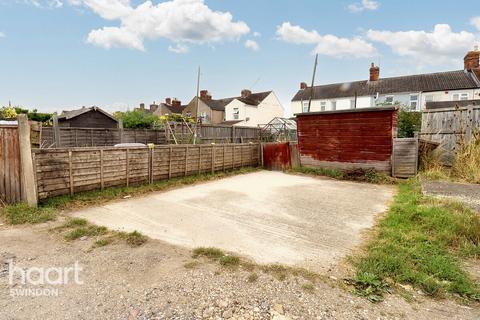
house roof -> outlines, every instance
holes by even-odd
[[[383,94],[406,92],[422,92],[451,90],[480,88],[480,82],[474,72],[462,70],[405,76],[386,78],[382,78],[376,81],[369,81],[367,80],[314,86],[314,99],[326,99],[347,97],[376,95],[376,93]],[[310,87],[303,90],[299,90],[292,100],[295,101],[308,100],[310,96]]]
[[[161,103],[161,105],[165,107],[173,113],[181,114],[183,111],[187,106],[188,105],[182,105],[178,106],[174,105],[169,105],[165,103]]]
[[[232,101],[236,99],[248,105],[253,106],[257,106],[273,91],[267,91],[265,92],[253,93],[246,97],[240,97],[242,96],[219,99],[209,99],[211,100],[200,99],[206,104],[213,110],[220,111],[224,111],[226,106]]]
[[[388,111],[393,111],[398,110],[398,107],[394,106],[388,106],[386,107],[375,107],[367,108],[349,109],[335,110],[310,112],[300,113],[294,114],[297,118],[301,116],[322,115],[336,114],[353,113],[377,112]]]
[[[82,114],[87,113],[93,111],[97,111],[105,115],[115,121],[118,122],[118,120],[112,115],[98,107],[94,106],[90,107],[83,107],[79,109],[68,111],[63,111],[61,115],[57,116],[59,120],[68,120],[78,116]]]

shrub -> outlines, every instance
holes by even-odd
[[[403,110],[405,109],[400,109],[398,115],[398,120],[397,124],[398,130],[398,137],[403,138],[414,137],[414,133],[420,131],[421,127],[421,112],[409,111]]]

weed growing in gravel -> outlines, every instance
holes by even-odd
[[[266,273],[270,273],[276,278],[281,281],[285,280],[287,278],[288,272],[288,268],[282,265],[278,264],[269,264],[271,265],[267,265],[261,266],[262,271]]]
[[[192,269],[198,266],[199,264],[199,262],[197,261],[191,261],[186,263],[185,262],[184,267],[187,269]]]
[[[357,271],[355,282],[360,287],[357,292],[363,295],[372,295],[377,300],[375,296],[381,294],[385,279],[390,279],[395,282],[410,284],[422,290],[427,294],[433,296],[440,296],[446,292],[454,293],[466,298],[480,300],[480,288],[463,269],[460,259],[463,255],[476,255],[480,244],[480,217],[464,206],[450,201],[441,201],[423,197],[417,180],[412,179],[400,185],[400,190],[384,219],[380,222],[377,236],[370,244],[365,254],[354,261]]]
[[[315,289],[315,286],[311,283],[306,283],[302,285],[302,289],[306,291],[306,292],[313,293]]]
[[[397,183],[395,179],[388,176],[383,173],[379,172],[374,169],[365,169],[343,170],[320,168],[314,168],[302,166],[296,166],[290,170],[290,172],[297,173],[301,173],[309,175],[320,176],[325,176],[341,180],[357,181],[361,182],[365,182],[377,184],[392,184]]]
[[[254,272],[253,272],[251,273],[250,273],[247,279],[248,282],[251,283],[256,282],[258,279],[258,274]]]
[[[137,231],[130,232],[132,233],[119,232],[118,235],[120,238],[125,239],[126,243],[132,247],[138,247],[142,245],[147,242],[148,238],[139,232]]]
[[[232,255],[226,255],[222,257],[221,257],[219,261],[220,264],[225,267],[238,267],[240,263],[240,258],[236,256]]]
[[[68,232],[64,235],[64,238],[69,241],[72,241],[80,238],[86,236],[97,236],[106,234],[108,231],[106,227],[100,226],[89,225],[89,226],[82,227],[78,227]]]
[[[110,244],[114,241],[114,238],[112,237],[108,237],[100,239],[96,241],[95,241],[92,247],[95,248],[102,247],[106,246]]]
[[[223,251],[217,248],[209,247],[198,247],[200,248],[195,248],[192,253],[192,258],[205,257],[213,260],[217,260],[221,258],[225,255]]]

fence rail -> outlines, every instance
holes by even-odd
[[[157,129],[132,129],[110,128],[80,128],[58,127],[57,136],[53,127],[43,127],[41,133],[41,148],[82,147],[111,146],[121,143],[142,143],[146,144],[151,143],[158,145],[170,144],[175,142],[187,144],[193,142],[191,129],[183,124],[179,123],[174,125],[169,130],[168,127]],[[248,127],[241,127],[210,125],[198,125],[197,130],[198,138],[196,143],[239,143],[258,142],[260,138],[260,128]],[[173,139],[172,134],[177,138]]]
[[[260,162],[260,151],[258,143],[247,143],[249,144],[193,145],[176,145],[135,148],[116,148],[108,147],[53,149],[33,149],[33,155],[37,189],[39,198],[45,198],[58,195],[72,194],[84,191],[102,189],[113,186],[127,186],[135,184],[150,183],[164,179],[201,173],[221,171],[247,166],[257,166]]]

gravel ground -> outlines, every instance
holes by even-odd
[[[240,269],[233,271],[222,268],[214,263],[202,260],[193,268],[186,268],[184,264],[192,261],[191,251],[156,240],[151,240],[141,247],[133,249],[122,242],[91,250],[94,239],[78,240],[74,242],[65,242],[59,233],[48,231],[56,224],[45,224],[32,227],[12,227],[0,226],[0,319],[204,319],[427,319],[480,319],[480,306],[476,304],[468,306],[459,305],[449,300],[432,300],[414,291],[415,302],[407,302],[396,294],[388,295],[383,303],[373,304],[364,299],[354,295],[342,285],[341,274],[346,270],[332,270],[326,277],[310,286],[308,281],[299,277],[290,276],[283,281],[257,270],[258,278],[254,283],[247,281],[252,271]],[[20,286],[9,284],[8,267],[5,262],[12,258],[18,267],[57,267],[72,266],[77,260],[83,269],[80,275],[83,285],[71,283],[59,287],[59,297],[19,297],[10,295],[10,290]]]
[[[449,198],[462,202],[473,209],[480,213],[480,185],[476,184],[456,183],[452,182],[424,180],[422,183],[422,189],[424,194],[429,195],[439,196]]]

